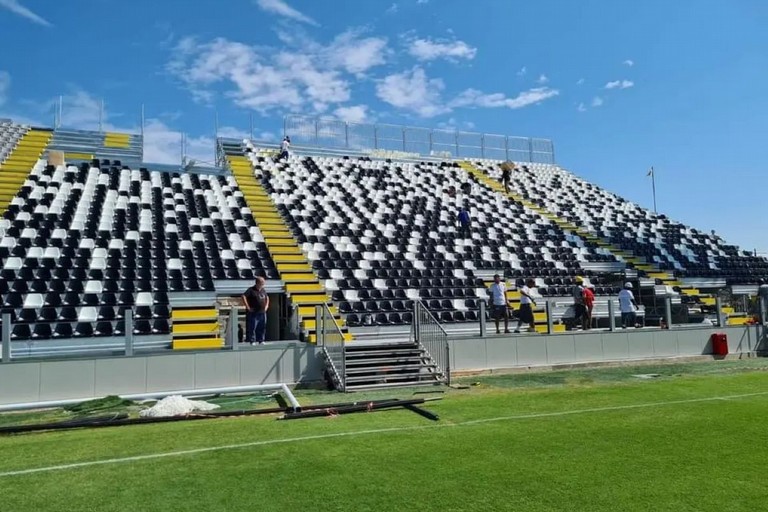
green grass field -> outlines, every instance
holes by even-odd
[[[756,360],[519,374],[463,379],[471,388],[446,391],[443,400],[425,406],[440,415],[440,422],[429,421],[409,411],[372,412],[329,418],[277,422],[274,416],[32,434],[0,438],[0,510],[12,512],[160,510],[233,511],[293,510],[582,510],[586,511],[647,510],[765,510],[768,506],[766,487],[766,421],[768,410],[768,361]],[[349,399],[413,396],[413,389],[345,396],[306,390],[296,395],[306,404]],[[658,378],[642,379],[632,375],[658,373]]]

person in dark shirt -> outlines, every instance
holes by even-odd
[[[502,174],[501,179],[505,189],[505,193],[509,193],[509,184],[511,177],[511,169],[509,163],[502,164]]]
[[[463,238],[467,238],[471,237],[471,218],[469,213],[466,207],[462,207],[458,214],[457,218],[459,225],[459,237]]]
[[[269,308],[269,297],[265,289],[265,280],[261,277],[257,277],[253,286],[247,289],[242,297],[244,305],[246,309],[246,329],[245,342],[253,345],[265,343],[267,319],[267,312]]]

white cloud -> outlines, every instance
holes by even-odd
[[[448,104],[452,107],[474,107],[493,108],[504,107],[512,109],[517,109],[539,103],[545,100],[559,95],[559,91],[546,87],[538,87],[519,93],[516,97],[510,98],[502,93],[485,94],[480,91],[473,89],[467,89],[457,96],[454,100]]]
[[[447,40],[413,39],[409,43],[408,53],[412,56],[421,61],[428,61],[443,58],[450,60],[464,59],[469,60],[473,59],[476,55],[477,49],[460,40],[449,41]]]
[[[537,80],[537,83],[540,84],[546,84],[549,80],[547,76],[543,74],[541,74]]]
[[[558,90],[545,87],[534,88],[524,91],[513,97],[508,97],[502,93],[495,93],[487,94],[475,89],[466,89],[451,100],[446,102],[442,98],[442,92],[445,88],[444,82],[437,78],[432,79],[428,78],[423,68],[417,66],[410,70],[387,76],[377,84],[377,96],[383,101],[395,107],[412,112],[422,117],[427,118],[450,112],[457,108],[505,108],[516,109],[538,103],[559,94]]]
[[[634,61],[630,59],[628,59],[624,61],[623,60],[623,64],[629,67],[635,66],[634,65]]]
[[[256,4],[264,11],[268,12],[300,22],[316,26],[320,25],[315,20],[309,17],[292,7],[282,0],[255,0]]]
[[[417,0],[417,5],[421,5],[426,4],[430,1],[428,0]]]
[[[469,121],[458,121],[455,117],[451,117],[445,122],[441,122],[437,124],[438,128],[446,130],[473,130],[476,126],[473,122]]]
[[[615,81],[611,81],[605,84],[605,89],[625,89],[630,88],[634,86],[634,82],[629,80],[617,80]]]
[[[10,89],[11,78],[9,73],[5,71],[0,71],[0,107],[7,101],[8,93]]]
[[[50,22],[38,15],[19,3],[18,0],[0,0],[0,7],[4,8],[37,24],[48,27],[52,26]]]
[[[379,37],[363,37],[362,30],[349,30],[337,36],[328,46],[294,33],[278,33],[279,37],[288,46],[278,50],[254,46],[221,38],[201,43],[192,38],[183,38],[176,46],[166,69],[188,87],[196,101],[209,102],[221,92],[239,106],[265,112],[276,110],[325,112],[331,106],[347,102],[351,97],[349,73],[359,77],[372,68],[384,64],[389,53],[386,39]]]
[[[596,97],[598,96],[594,97],[591,103],[591,106],[594,107],[599,107],[603,105],[604,104],[604,100],[600,97]]]
[[[410,70],[399,73],[389,75],[380,81],[376,87],[377,96],[383,101],[395,107],[413,112],[422,117],[433,117],[451,110],[443,105],[441,99],[441,91],[446,87],[441,79],[429,79],[423,69],[417,66]]]
[[[584,78],[580,78],[576,83],[576,85],[583,85],[585,83],[585,79]]]
[[[527,73],[527,69],[524,65],[521,69],[516,72],[516,75],[520,77],[525,76]]]
[[[336,67],[340,67],[350,73],[358,74],[363,73],[374,67],[385,63],[388,54],[387,39],[382,37],[373,37],[361,38],[362,31],[353,29],[346,31],[335,38],[329,46],[321,51],[330,65]]]
[[[368,107],[365,105],[356,105],[352,106],[339,107],[334,111],[334,115],[342,121],[350,123],[357,123],[370,122],[368,111]]]
[[[395,14],[398,12],[399,8],[397,3],[392,3],[389,8],[385,11],[388,14]]]
[[[578,104],[577,110],[580,112],[585,112],[587,109],[584,103],[583,102]]]

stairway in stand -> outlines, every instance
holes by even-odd
[[[682,294],[699,299],[699,303],[704,306],[714,306],[715,298],[710,295],[700,293],[697,289],[685,285],[674,277],[670,272],[664,271],[654,264],[646,262],[644,258],[637,257],[630,251],[624,250],[570,222],[562,219],[552,212],[525,198],[513,192],[505,192],[503,185],[467,161],[459,162],[460,167],[476,178],[481,183],[493,190],[521,204],[527,208],[552,221],[565,231],[574,234],[607,250],[620,260],[632,265],[636,269],[645,273],[648,277],[656,280],[666,286],[678,287]]]
[[[227,162],[262,233],[267,248],[284,283],[286,291],[299,316],[305,341],[316,343],[316,329],[315,306],[322,304],[328,305],[347,341],[353,340],[338,311],[315,274],[293,235],[286,225],[270,197],[255,175],[250,161],[242,155],[227,154]]]
[[[26,179],[35,164],[43,153],[52,135],[52,131],[33,128],[24,134],[10,155],[0,166],[0,214],[4,214]]]
[[[441,384],[442,375],[437,371],[436,366],[429,356],[419,344],[411,342],[391,343],[384,342],[373,344],[362,343],[349,345],[346,349],[345,366],[346,372],[345,391],[353,391],[380,388],[423,385],[436,385]]]
[[[172,326],[172,349],[177,350],[197,350],[222,348],[225,340],[221,339],[217,308],[207,305],[187,307],[174,307],[171,312]]]

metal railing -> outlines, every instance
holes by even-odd
[[[337,390],[342,391],[346,391],[346,348],[345,337],[327,305],[316,305],[316,329],[317,343],[322,349],[327,363],[327,367],[331,377]]]
[[[418,344],[435,366],[435,375],[439,381],[450,384],[450,357],[447,333],[439,322],[421,301],[415,299],[413,320],[410,337],[411,341]]]
[[[443,130],[396,125],[349,123],[335,119],[321,118],[298,115],[289,115],[284,118],[283,133],[291,138],[292,145],[345,149],[367,151],[386,150],[406,154],[447,158],[482,158],[523,162],[555,163],[554,146],[550,139],[520,137],[448,130]]]

